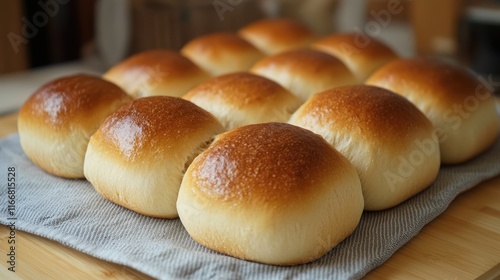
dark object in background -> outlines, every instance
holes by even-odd
[[[41,1],[23,0],[25,13],[23,19],[23,27],[30,35],[28,39],[30,62],[30,67],[36,67],[78,59],[81,57],[81,52],[82,46],[94,35],[88,34],[89,27],[92,28],[93,21],[92,14],[84,11],[93,11],[95,1],[81,0],[74,1],[66,0],[45,0]]]
[[[500,93],[500,3],[483,7],[476,7],[472,6],[465,10],[460,22],[459,35],[459,55],[463,63],[470,67],[476,74],[480,75],[497,94]]]

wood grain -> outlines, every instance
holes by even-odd
[[[8,270],[7,256],[6,255],[9,244],[7,242],[10,232],[9,228],[0,224],[0,279],[89,279],[152,279],[152,278],[131,268],[101,260],[70,248],[51,240],[21,231],[16,231],[16,272],[14,273]],[[17,114],[12,114],[0,117],[0,137],[6,136],[17,131]]]
[[[0,116],[0,137],[4,137],[10,134],[17,132],[17,113],[13,113],[15,114],[11,114],[4,116]]]
[[[500,262],[500,177],[496,177],[481,184],[457,197],[443,214],[423,228],[421,232],[398,251],[384,264],[367,275],[366,279],[414,279],[418,278],[425,279],[474,279],[485,273]]]
[[[423,228],[421,232],[393,255],[390,259],[367,275],[364,279],[474,279],[483,275],[483,279],[492,279],[500,274],[500,184],[500,176],[480,184],[471,190],[459,195],[444,213]],[[2,225],[0,229],[0,279],[68,279],[68,272],[71,271],[71,279],[152,279],[133,269],[97,259],[45,238],[18,231],[16,235],[17,271],[13,273],[7,270],[6,256],[8,228]],[[16,132],[16,114],[0,117],[0,137]]]
[[[1,226],[0,240],[1,244],[0,254],[2,257],[2,266],[0,270],[0,279],[153,279],[131,268],[103,261],[72,249],[51,240],[20,231],[16,231],[16,272],[14,273],[7,269],[8,264],[5,261],[8,233],[7,227]]]

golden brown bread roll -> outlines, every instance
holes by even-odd
[[[303,101],[307,100],[310,96],[316,93],[333,87],[352,84],[356,84],[357,80],[345,64],[335,57],[316,50],[303,49],[284,52],[263,58],[252,67],[250,71],[275,81],[284,87],[289,90]]]
[[[229,130],[243,125],[275,121],[276,122],[287,122],[291,114],[302,104],[301,100],[296,97],[277,83],[268,79],[249,73],[240,72],[219,76],[205,82],[194,88],[183,97],[208,111],[218,118],[225,128]]]
[[[349,235],[357,226],[363,210],[363,200],[359,178],[351,163],[335,150],[321,137],[307,130],[284,123],[266,123],[240,127],[218,136],[215,142],[194,160],[186,172],[179,193],[177,204],[180,219],[187,231],[193,239],[210,249],[239,258],[268,264],[287,265],[306,263],[319,258]]]
[[[115,85],[98,77],[87,75],[73,75],[59,78],[43,85],[25,101],[19,112],[18,119],[18,128],[21,146],[29,159],[48,173],[58,176],[69,178],[83,178],[83,166],[84,158],[90,136],[96,131],[102,121],[116,109],[132,99],[123,91]]]
[[[313,41],[315,37],[312,31],[303,24],[295,20],[282,18],[274,18],[270,19],[262,19],[251,23],[239,30],[238,34],[263,52],[268,55],[294,49],[303,48]]]
[[[176,205],[177,195],[184,172],[195,156],[205,149],[216,135],[224,131],[219,122],[209,113],[188,101],[175,97],[159,96],[136,99],[132,102],[122,107],[105,120],[90,140],[85,159],[84,170],[85,176],[92,184],[97,192],[112,202],[142,214],[153,217],[172,218],[177,217]]]
[[[141,97],[162,95],[180,97],[193,87],[201,82],[210,78],[210,75],[200,68],[187,58],[174,51],[157,49],[146,51],[133,55],[110,69],[102,77],[116,84],[122,88],[133,97],[137,98]]]
[[[310,130],[321,135],[335,148],[351,161],[357,170],[361,180],[366,210],[380,210],[392,207],[405,200],[429,186],[437,176],[440,165],[439,145],[432,124],[414,105],[404,98],[394,93],[380,88],[361,85],[334,88],[317,94],[312,97],[292,115],[290,123]]]
[[[417,106],[432,122],[439,137],[442,162],[446,164],[455,164],[464,162],[485,151],[497,138],[499,131],[499,122],[495,107],[495,101],[488,89],[463,68],[433,59],[417,58],[399,59],[387,64],[373,74],[365,83],[388,89],[405,97]]]
[[[256,62],[265,55],[251,44],[242,38],[235,34],[224,32],[219,32],[198,37],[190,41],[181,49],[181,53],[213,76],[221,75],[228,73],[248,70]]]
[[[391,60],[399,58],[398,56],[390,47],[378,40],[371,37],[367,40],[360,40],[358,35],[354,33],[345,33],[341,34],[333,34],[320,39],[311,44],[311,48],[323,51],[340,59],[351,71],[357,78],[358,82],[362,83],[376,70]]]

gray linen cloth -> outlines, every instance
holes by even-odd
[[[320,259],[308,264],[290,267],[281,267],[248,262],[213,252],[193,241],[184,229],[179,219],[172,220],[148,218],[109,202],[96,193],[90,183],[84,180],[67,180],[48,175],[30,162],[22,152],[17,134],[0,140],[0,181],[2,185],[0,192],[0,223],[8,225],[7,198],[7,171],[10,166],[15,167],[17,184],[15,207],[16,224],[18,229],[51,239],[98,258],[131,267],[158,279],[343,279],[358,279],[388,259],[392,254],[420,231],[422,227],[444,211],[450,203],[458,194],[471,188],[482,181],[500,174],[500,139],[484,154],[462,165],[442,168],[436,181],[432,186],[398,206],[385,211],[364,213],[358,227],[353,234]]]

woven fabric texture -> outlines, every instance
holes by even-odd
[[[500,139],[484,154],[462,165],[442,167],[435,183],[427,189],[396,207],[384,211],[364,213],[359,225],[353,234],[320,259],[308,264],[290,267],[280,267],[254,263],[219,254],[204,247],[193,241],[184,229],[179,219],[169,220],[146,217],[109,202],[95,192],[91,184],[84,180],[68,180],[52,176],[44,172],[29,161],[20,147],[18,134],[0,140],[0,181],[3,186],[0,190],[0,223],[8,225],[7,196],[7,168],[13,166],[16,171],[16,203],[15,215],[17,229],[48,238],[101,259],[129,266],[158,279],[352,279],[358,279],[388,259],[392,254],[420,231],[422,227],[444,211],[457,195],[500,173]]]

